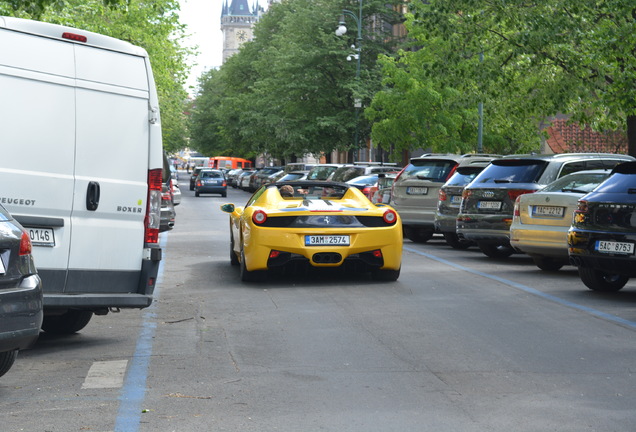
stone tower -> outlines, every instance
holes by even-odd
[[[252,38],[252,27],[258,20],[262,10],[257,3],[251,10],[248,4],[247,0],[232,0],[229,5],[226,0],[223,6],[221,17],[221,29],[223,33],[223,54],[222,59],[223,63],[232,55],[238,52],[241,45]]]

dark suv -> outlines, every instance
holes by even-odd
[[[493,160],[464,190],[457,221],[457,233],[459,237],[474,241],[485,255],[495,258],[503,258],[511,255],[514,251],[510,245],[509,231],[513,216],[514,204],[517,197],[523,194],[535,192],[556,179],[576,171],[596,169],[610,169],[622,162],[635,160],[632,156],[612,154],[586,153],[570,153],[551,155],[515,155]]]
[[[617,166],[610,177],[590,193],[584,196],[579,200],[568,235],[569,254],[571,263],[577,266],[581,280],[589,289],[601,291],[618,291],[625,285],[630,277],[636,277],[636,162],[629,162]]]
[[[392,189],[391,204],[401,217],[405,236],[414,242],[426,242],[432,237],[435,231],[435,216],[437,208],[439,190],[460,166],[482,165],[482,167],[494,158],[499,156],[470,154],[466,155],[444,154],[428,154],[411,159],[409,165],[403,169],[393,183]]]

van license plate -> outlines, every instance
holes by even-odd
[[[412,195],[425,195],[429,192],[427,187],[407,187],[406,192],[407,194]]]
[[[597,241],[595,247],[596,251],[603,253],[633,254],[634,254],[634,243],[623,242],[607,241]]]
[[[306,235],[305,238],[305,246],[349,246],[350,242],[350,238],[349,235]]]
[[[54,233],[53,229],[47,228],[25,228],[29,234],[31,240],[32,246],[36,246],[55,247],[55,242]]]

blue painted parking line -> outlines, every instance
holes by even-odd
[[[153,297],[154,301],[143,313],[141,330],[137,340],[135,352],[129,364],[129,368],[119,397],[120,405],[114,428],[114,432],[135,432],[139,430],[147,384],[147,378],[153,347],[153,340],[156,328],[156,317],[157,301],[159,297],[159,289],[163,280],[163,273],[166,254],[167,235],[162,235],[160,243],[163,255],[159,268]]]
[[[487,278],[494,280],[522,291],[574,309],[579,310],[604,319],[635,329],[636,329],[636,322],[627,320],[611,314],[592,308],[568,301],[563,299],[543,292],[519,283],[463,266],[433,255],[405,246],[404,250],[414,253],[439,262],[455,268],[464,271]]]

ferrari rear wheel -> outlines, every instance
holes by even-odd
[[[616,292],[623,288],[629,279],[627,276],[607,273],[599,270],[583,267],[579,267],[578,269],[581,280],[589,289],[604,292]]]
[[[245,259],[245,255],[243,251],[241,251],[240,269],[241,281],[246,282],[256,282],[264,280],[266,273],[265,271],[248,271],[246,267]]]
[[[381,281],[395,281],[399,278],[401,269],[394,270],[388,269],[378,269],[373,271],[372,275],[373,279]]]
[[[232,266],[235,266],[240,264],[239,260],[234,249],[235,244],[231,229],[232,229],[231,224],[230,225],[230,262]]]

